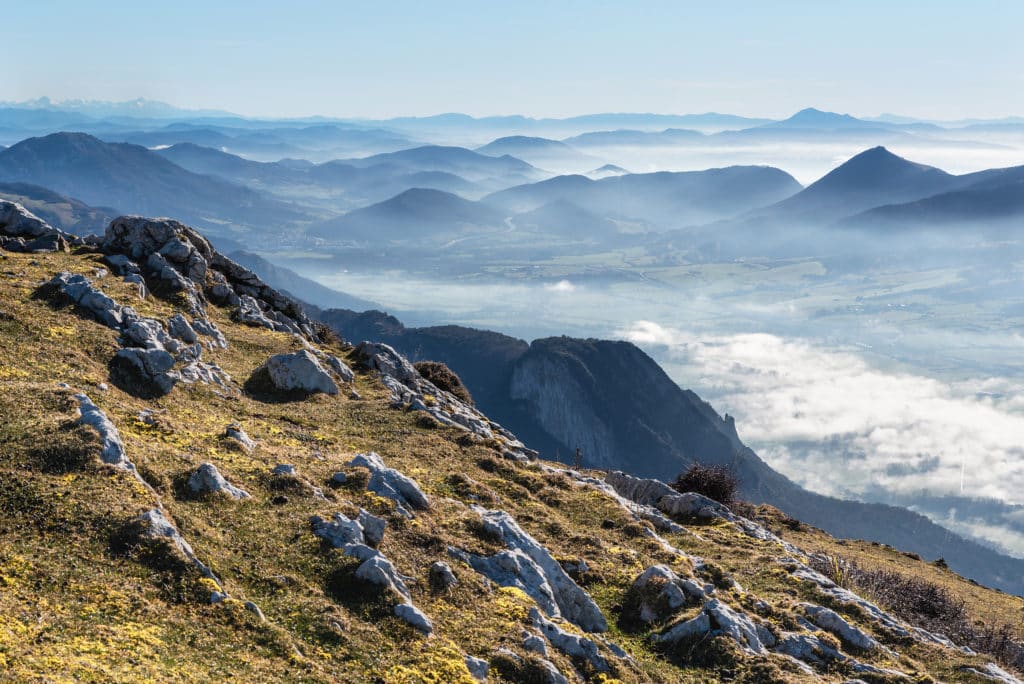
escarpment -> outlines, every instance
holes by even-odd
[[[546,461],[487,413],[429,382],[393,347],[371,340],[353,347],[328,334],[287,299],[216,253],[195,231],[168,219],[116,218],[102,241],[60,236],[67,249],[0,252],[0,653],[2,677],[21,682],[61,677],[86,681],[307,681],[311,682],[736,681],[746,682],[951,680],[980,682],[1014,674],[1009,650],[991,654],[936,629],[928,629],[821,572],[823,554],[855,554],[859,562],[909,573],[963,594],[995,626],[1020,614],[1022,601],[971,584],[944,568],[866,543],[842,543],[766,508],[741,510],[624,473],[572,470]],[[9,238],[21,223],[32,219],[20,213],[0,227]],[[127,352],[142,363],[132,375],[119,359]]]

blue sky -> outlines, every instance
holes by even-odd
[[[0,42],[0,101],[40,97],[121,100],[142,96],[188,107],[220,108],[251,115],[295,116],[312,114],[377,117],[457,111],[479,115],[517,113],[538,116],[561,116],[602,111],[701,112],[711,110],[780,117],[810,105],[864,116],[886,111],[931,118],[990,117],[1024,113],[1024,3],[1018,0],[813,2],[809,1],[627,2],[577,1],[453,2],[181,1],[163,3],[108,0],[84,2],[3,0],[4,39]]]

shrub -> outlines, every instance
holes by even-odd
[[[908,623],[926,630],[944,634],[955,642],[991,656],[1004,665],[1019,669],[1024,666],[1024,644],[1017,640],[1014,629],[1008,625],[987,625],[975,622],[967,610],[965,603],[946,588],[922,578],[889,570],[863,568],[854,561],[835,556],[812,556],[811,567],[842,586],[855,589],[869,597]]]
[[[432,361],[423,361],[413,364],[417,371],[426,379],[439,388],[450,393],[467,404],[473,406],[473,401],[469,391],[458,376],[444,363]]]
[[[695,462],[685,472],[681,473],[671,485],[676,490],[683,493],[694,492],[712,499],[727,506],[735,502],[739,481],[731,467],[722,465],[703,465]]]

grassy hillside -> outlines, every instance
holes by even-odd
[[[137,286],[94,270],[104,267],[97,249],[85,247],[72,253],[0,254],[0,647],[1,678],[13,681],[299,681],[472,682],[464,656],[490,660],[490,681],[543,681],[539,655],[523,646],[534,602],[521,589],[500,587],[449,555],[449,547],[490,557],[504,548],[470,505],[504,510],[566,567],[587,563],[575,576],[609,620],[608,638],[632,657],[617,657],[601,637],[590,635],[611,667],[605,672],[548,644],[546,658],[571,681],[845,681],[855,675],[850,660],[805,669],[778,653],[750,654],[720,633],[665,649],[653,646],[648,637],[700,612],[694,604],[642,626],[628,616],[638,597],[629,587],[644,568],[663,563],[679,575],[717,584],[716,599],[780,634],[801,629],[799,602],[826,603],[821,591],[795,578],[781,558],[793,555],[773,540],[757,540],[723,519],[689,519],[662,539],[607,493],[565,472],[503,458],[499,443],[441,426],[423,412],[395,409],[378,375],[363,368],[356,350],[335,342],[322,346],[358,370],[352,386],[362,399],[319,394],[299,399],[264,392],[244,383],[270,355],[303,348],[296,336],[232,322],[230,309],[209,305],[207,315],[223,331],[229,346],[202,352],[233,378],[231,387],[180,384],[164,397],[143,401],[111,384],[108,366],[118,349],[117,333],[69,306],[41,297],[39,285],[62,271],[85,274],[115,300],[162,321],[179,311],[179,300],[137,296]],[[395,599],[354,577],[358,561],[324,545],[311,531],[310,516],[356,515],[360,507],[388,521],[380,549],[407,578],[413,602],[434,624],[427,637],[392,614]],[[863,565],[889,565],[942,583],[962,595],[977,619],[1020,625],[1021,600],[975,586],[950,573],[876,546],[842,543],[807,528],[791,530],[764,508],[768,526],[809,550],[843,551]],[[894,635],[851,607],[832,604],[851,623],[871,634],[887,648],[866,652],[842,644],[859,662],[903,672],[916,681],[987,681],[963,668],[983,668],[994,659]],[[397,513],[393,501],[366,490],[366,470],[346,466],[356,453],[371,451],[420,484],[432,505],[409,519]],[[211,582],[173,551],[134,535],[133,519],[156,505],[156,499],[232,598],[211,604]],[[101,464],[98,434],[79,424],[75,392],[86,392],[116,426],[147,487],[126,471]],[[186,479],[203,462],[212,462],[230,482],[252,494],[249,500],[191,494]],[[427,572],[434,561],[450,562],[459,583],[448,591],[432,591]],[[257,443],[250,452],[223,436],[235,422]],[[270,470],[280,463],[294,464],[298,477],[274,477]],[[865,681],[898,681],[895,674],[857,673]],[[331,477],[345,471],[347,482],[331,488]],[[841,646],[835,638],[821,632],[822,643]],[[562,620],[561,629],[579,635],[577,627]],[[265,619],[243,605],[255,602]],[[704,557],[703,569],[689,554]]]

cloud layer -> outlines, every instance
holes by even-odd
[[[672,376],[736,418],[741,437],[773,466],[813,490],[835,495],[877,499],[882,491],[908,497],[922,492],[993,498],[1020,504],[1024,490],[1024,385],[1003,377],[950,383],[907,372],[888,372],[874,366],[853,350],[828,348],[813,343],[764,334],[699,337],[643,320],[620,332],[621,336],[649,349],[663,361]]]

